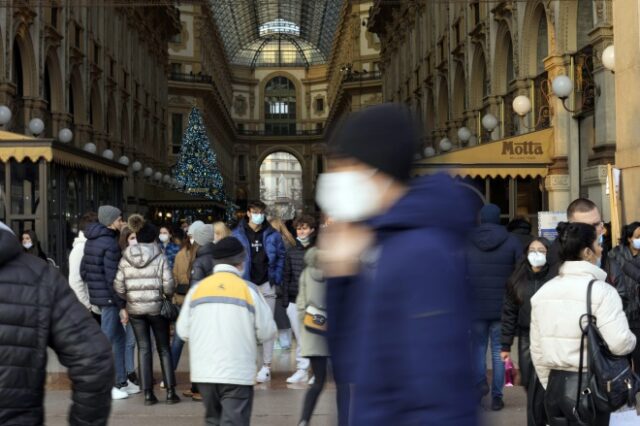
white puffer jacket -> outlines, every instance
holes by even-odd
[[[546,283],[531,299],[532,306],[530,336],[530,347],[532,360],[541,383],[546,390],[550,370],[579,371],[580,343],[582,334],[579,323],[581,316],[586,313],[586,300],[588,283],[593,279],[597,279],[592,288],[592,312],[597,320],[597,325],[602,336],[608,345],[611,352],[616,355],[625,355],[634,350],[636,339],[629,329],[627,319],[623,311],[621,300],[615,288],[605,282],[606,274],[603,270],[586,261],[573,261],[564,263],[561,267],[559,276]]]
[[[167,260],[156,243],[140,243],[126,248],[120,261],[114,284],[115,292],[127,301],[126,312],[136,315],[156,315],[160,313],[162,297],[161,292],[170,300],[174,291],[174,284],[172,272],[169,268]]]

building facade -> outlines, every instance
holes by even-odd
[[[415,168],[417,175],[445,168],[476,187],[486,199],[499,205],[506,219],[524,215],[534,222],[537,210],[563,211],[571,200],[580,196],[589,197],[600,206],[606,220],[610,220],[608,196],[605,191],[607,165],[615,162],[615,108],[614,75],[602,66],[600,57],[605,47],[613,43],[612,1],[587,0],[565,1],[503,1],[435,2],[409,0],[405,2],[375,1],[367,25],[381,40],[381,63],[384,101],[404,102],[421,118],[424,135],[421,157]],[[569,76],[574,88],[565,101],[554,94],[552,83],[560,75]],[[531,110],[521,116],[514,111],[513,102],[520,94],[527,97]],[[539,152],[510,151],[519,145],[539,148]],[[477,161],[464,158],[471,156],[476,158],[489,157]],[[500,144],[497,154],[490,151]]]

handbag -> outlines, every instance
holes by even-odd
[[[612,354],[597,327],[597,318],[592,315],[591,306],[591,293],[595,279],[589,282],[587,290],[587,313],[582,315],[580,319],[580,325],[582,332],[580,351],[579,372],[583,372],[585,339],[587,343],[587,386],[582,390],[583,374],[579,374],[576,402],[574,413],[580,423],[586,425],[593,424],[597,413],[609,413],[615,411],[626,404],[630,407],[635,404],[635,396],[640,390],[640,378],[633,372],[631,356],[617,356]]]
[[[326,312],[323,310],[310,305],[306,308],[303,323],[306,330],[312,333],[322,335],[326,334],[327,330],[327,321]]]
[[[180,308],[170,300],[166,298],[161,287],[160,292],[161,300],[161,304],[160,315],[166,319],[172,322],[177,320],[178,316],[179,316]]]

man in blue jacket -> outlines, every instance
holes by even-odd
[[[353,403],[349,404],[339,395],[339,424],[379,426],[404,425],[476,426],[476,413],[473,397],[472,370],[468,348],[469,306],[465,293],[463,246],[465,233],[472,227],[475,216],[467,190],[443,174],[410,180],[410,171],[418,140],[417,132],[406,108],[393,104],[382,104],[352,115],[337,132],[337,140],[332,142],[333,153],[327,173],[319,176],[316,201],[333,222],[320,233],[321,263],[329,278],[327,299],[328,337],[339,393],[345,380],[354,383]],[[352,413],[345,413],[349,406],[353,407]]]
[[[121,255],[121,251],[117,241],[118,233],[124,225],[121,212],[118,208],[107,205],[99,207],[98,214],[98,222],[88,224],[85,229],[85,235],[87,239],[80,268],[81,277],[87,284],[91,305],[99,307],[101,315],[101,327],[103,332],[112,344],[115,366],[115,386],[112,390],[112,399],[126,399],[129,394],[140,393],[140,388],[128,381],[125,366],[125,348],[126,336],[123,326],[129,320],[124,300],[116,295],[113,285]]]
[[[474,311],[474,320],[472,331],[473,354],[476,371],[476,386],[480,395],[488,393],[486,373],[486,356],[488,340],[491,340],[492,367],[491,408],[496,411],[503,409],[503,387],[505,379],[504,364],[500,356],[501,346],[501,317],[507,281],[514,270],[516,263],[523,255],[523,247],[519,239],[500,224],[500,208],[493,204],[487,204],[481,209],[479,218],[480,224],[470,235],[467,251],[467,268],[468,278],[472,293],[472,300]]]
[[[275,309],[276,297],[276,286],[282,285],[283,281],[286,250],[281,236],[265,219],[266,205],[260,201],[253,201],[248,204],[247,219],[243,219],[234,230],[233,234],[244,246],[246,254],[244,265],[243,279],[257,284],[273,313]],[[261,383],[271,380],[270,370],[275,339],[263,342],[263,365],[256,378],[257,383]]]

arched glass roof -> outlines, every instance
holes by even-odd
[[[255,67],[266,66],[306,66],[323,63],[329,58],[334,35],[344,0],[208,0],[229,59],[231,63]]]

